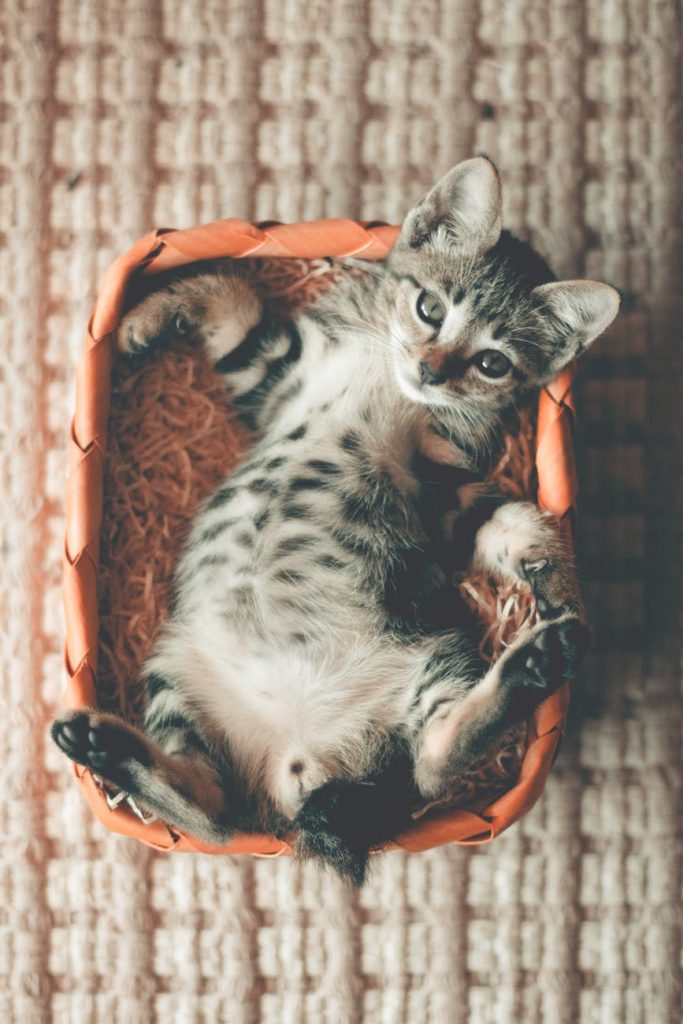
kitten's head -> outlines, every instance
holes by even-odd
[[[556,281],[549,267],[529,246],[501,228],[501,194],[498,173],[490,160],[481,157],[457,164],[409,213],[388,263],[387,291],[394,368],[402,391],[414,401],[474,423],[519,400],[526,393],[551,380],[566,364],[580,355],[614,318],[620,301],[615,289],[594,281]]]

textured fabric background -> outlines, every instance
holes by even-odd
[[[679,645],[680,387],[676,264],[680,264],[680,27],[672,0],[2,0],[0,18],[0,441],[2,501],[0,797],[0,1020],[9,1024],[356,1024],[679,1024],[681,1017],[681,725]],[[587,666],[570,733],[543,800],[523,822],[487,848],[385,856],[361,895],[289,862],[161,855],[105,832],[92,821],[45,729],[62,688],[62,622],[59,593],[65,434],[83,331],[98,279],[110,260],[152,225],[185,226],[227,215],[288,220],[334,214],[400,220],[416,196],[453,163],[482,148],[496,158],[504,175],[507,222],[537,243],[563,275],[595,275],[626,290],[625,313],[585,366],[580,388],[583,562],[597,647]]]

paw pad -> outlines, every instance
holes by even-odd
[[[588,628],[576,618],[571,618],[551,622],[540,629],[516,651],[512,651],[503,671],[505,680],[514,687],[546,689],[550,693],[565,680],[574,677],[588,646],[590,634]]]
[[[98,772],[109,772],[127,758],[134,758],[144,763],[149,760],[144,742],[126,724],[107,720],[93,712],[85,711],[73,713],[70,717],[54,722],[51,732],[54,741],[66,755],[74,761]]]

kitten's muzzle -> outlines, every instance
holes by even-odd
[[[428,384],[435,385],[441,384],[446,380],[446,376],[443,371],[436,368],[425,360],[421,360],[418,367],[419,371],[420,381],[422,385]]]

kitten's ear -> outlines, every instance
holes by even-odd
[[[593,281],[575,280],[546,283],[533,289],[532,296],[539,300],[541,313],[548,315],[555,321],[559,333],[563,340],[562,361],[563,365],[580,355],[610,324],[618,312],[620,299],[617,291],[608,285]]]
[[[482,252],[496,244],[501,234],[501,191],[498,173],[492,162],[486,157],[478,157],[460,163],[447,173],[407,215],[397,244],[417,249],[433,236],[436,242],[440,236],[446,245],[454,244]],[[437,236],[439,227],[444,230]]]

